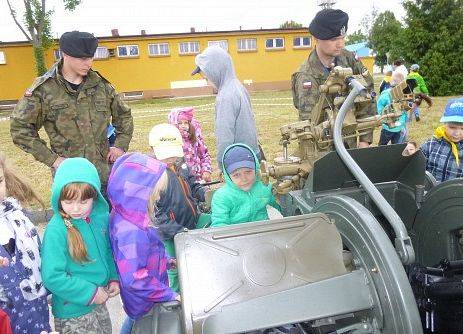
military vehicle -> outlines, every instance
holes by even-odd
[[[261,173],[264,182],[275,178],[274,189],[279,196],[285,219],[182,232],[174,237],[183,301],[160,304],[135,323],[133,333],[191,334],[244,333],[384,333],[417,334],[425,332],[456,333],[462,330],[460,324],[463,295],[462,273],[463,215],[463,180],[455,180],[437,184],[431,175],[425,173],[425,157],[419,152],[410,156],[402,156],[405,144],[347,150],[345,146],[364,132],[385,122],[393,123],[411,100],[401,84],[393,92],[394,101],[389,110],[362,120],[355,119],[355,110],[374,102],[374,94],[365,90],[360,76],[353,76],[350,69],[334,68],[325,85],[320,88],[323,94],[337,94],[334,106],[318,105],[313,120],[286,125],[281,128],[282,157],[276,158],[273,164],[263,163]],[[289,154],[292,141],[298,145],[294,155]]]

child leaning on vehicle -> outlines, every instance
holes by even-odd
[[[212,199],[212,222],[211,227],[215,227],[270,219],[267,212],[267,204],[279,210],[280,208],[272,194],[271,185],[265,186],[260,179],[257,172],[260,169],[258,160],[252,149],[244,144],[238,143],[229,146],[225,151],[222,162],[225,185],[215,192]]]

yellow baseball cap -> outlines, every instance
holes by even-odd
[[[184,156],[183,147],[183,142],[182,137],[178,128],[171,124],[163,123],[155,126],[150,130],[149,137],[149,144],[153,149],[155,155],[158,160],[162,160],[173,157],[178,157],[180,158]]]

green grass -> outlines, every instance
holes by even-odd
[[[214,132],[213,134],[214,109],[213,105],[215,97],[208,97],[177,99],[157,99],[146,101],[135,101],[130,103],[134,119],[135,128],[130,148],[131,151],[148,152],[147,135],[153,125],[167,121],[167,115],[171,108],[185,106],[203,106],[197,108],[196,117],[201,123],[206,143],[214,160],[216,153]],[[279,144],[280,136],[279,127],[285,124],[297,121],[297,110],[292,106],[291,91],[261,92],[251,94],[260,140],[269,161],[282,151]],[[34,187],[46,202],[49,200],[51,184],[51,176],[49,168],[38,162],[30,155],[23,152],[12,143],[9,131],[9,121],[0,121],[0,140],[1,144],[0,151],[4,152],[10,162],[17,166],[21,174],[29,178]],[[433,129],[439,125],[439,119],[448,98],[435,98],[433,106],[428,110],[422,108],[422,115],[421,122],[412,122],[410,133],[411,138],[420,144],[433,134]],[[374,143],[377,143],[379,136],[379,130],[376,130]],[[45,132],[41,131],[41,137],[46,138]]]

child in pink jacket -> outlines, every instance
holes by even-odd
[[[210,182],[212,169],[211,166],[211,159],[206,145],[203,139],[199,122],[193,117],[194,108],[190,107],[185,107],[183,108],[173,109],[168,116],[169,123],[176,126],[179,129],[183,139],[183,148],[185,161],[197,181]]]

